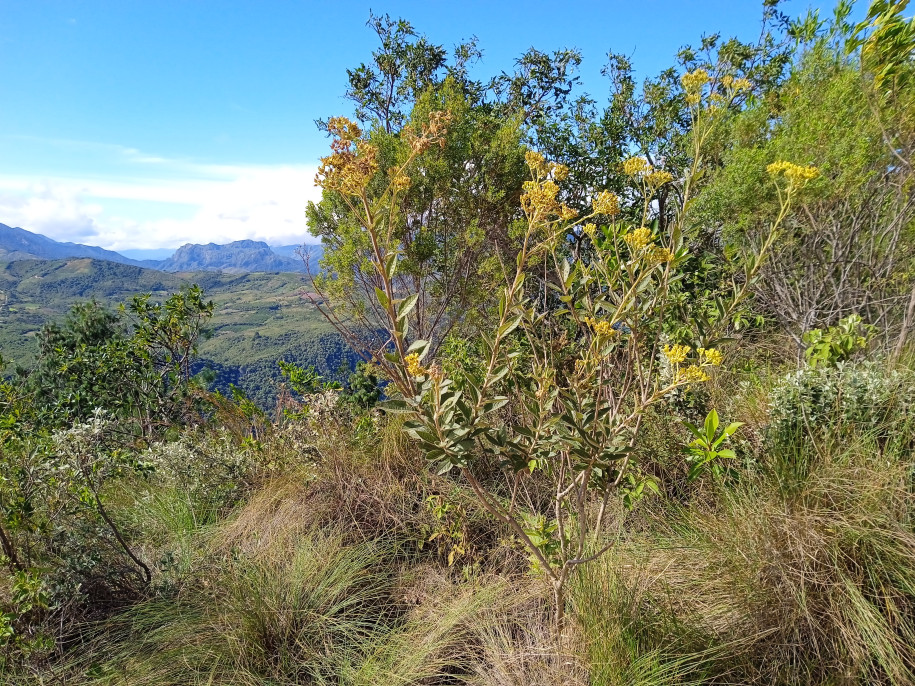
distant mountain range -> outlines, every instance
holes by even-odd
[[[169,272],[212,271],[242,274],[260,272],[305,272],[304,261],[297,255],[302,246],[292,245],[271,247],[265,242],[246,240],[237,241],[223,245],[210,243],[205,245],[187,244],[181,247],[169,258],[162,260],[135,260],[115,252],[92,246],[66,242],[59,242],[42,235],[22,229],[0,224],[0,261],[9,262],[24,260],[56,260],[70,258],[90,258]],[[310,264],[313,271],[321,254],[321,246],[306,246],[311,256]]]

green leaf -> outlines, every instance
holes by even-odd
[[[683,420],[682,423],[698,440],[704,441],[705,437],[703,433],[696,426],[691,423],[687,421]]]
[[[419,295],[420,294],[416,293],[405,298],[398,307],[397,312],[397,319],[400,320],[407,316],[415,307],[418,301]]]
[[[506,336],[516,329],[520,323],[523,317],[519,316],[515,318],[504,323],[498,330],[497,336],[501,338],[502,337]]]
[[[377,407],[382,410],[389,413],[409,413],[414,411],[404,400],[389,400],[378,403]]]
[[[492,412],[502,407],[508,403],[508,397],[501,396],[493,399],[484,403],[482,407],[482,411],[484,414]]]
[[[392,281],[396,272],[398,263],[397,252],[386,254],[384,261],[384,273],[388,281]]]
[[[406,351],[406,354],[410,354],[416,352],[418,353],[421,360],[425,355],[429,346],[429,341],[422,339],[418,339],[409,345]]]
[[[714,440],[715,434],[719,425],[719,418],[716,410],[712,409],[709,413],[706,418],[704,427],[706,438],[710,443]]]
[[[375,289],[376,298],[383,308],[387,309],[389,304],[389,300],[387,296],[384,291],[377,287]]]

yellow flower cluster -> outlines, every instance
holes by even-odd
[[[560,182],[566,180],[568,177],[570,172],[568,167],[562,164],[554,163],[552,166],[552,175],[555,180]]]
[[[411,186],[411,179],[403,170],[396,167],[389,168],[389,176],[391,179],[391,184],[396,191],[400,191],[405,190]]]
[[[721,352],[713,348],[708,349],[704,348],[698,348],[697,351],[704,365],[718,366],[722,365],[723,357]]]
[[[743,78],[739,78],[734,81],[733,85],[735,92],[748,91],[752,89],[752,84],[749,79]]]
[[[315,180],[316,185],[329,190],[333,190],[349,195],[359,195],[378,169],[378,151],[376,147],[361,139],[362,132],[358,125],[344,117],[333,117],[328,122],[328,131],[334,138],[331,144],[332,154],[322,158]]]
[[[536,214],[543,218],[549,215],[557,215],[564,220],[570,220],[578,216],[578,212],[572,208],[561,204],[556,200],[559,190],[556,181],[562,181],[568,178],[570,172],[566,165],[548,162],[541,153],[530,150],[525,153],[525,160],[532,173],[534,180],[525,182],[523,186],[524,192],[521,197],[522,207],[529,216]]]
[[[578,216],[578,212],[572,208],[571,208],[563,204],[560,209],[560,215],[563,220],[568,220],[573,219]]]
[[[629,176],[637,176],[641,174],[649,172],[651,168],[646,159],[641,157],[633,157],[626,160],[623,164],[623,172]]]
[[[677,344],[675,345],[665,345],[662,352],[670,364],[677,365],[685,361],[686,357],[691,351],[691,347]]]
[[[710,80],[708,72],[704,69],[698,69],[694,71],[685,73],[681,77],[681,84],[686,92],[692,94],[698,94],[706,83]]]
[[[522,207],[528,215],[538,213],[542,215],[553,214],[560,214],[561,208],[556,198],[559,188],[553,181],[548,180],[543,182],[535,181],[524,182],[524,192],[521,197]]]
[[[664,345],[663,352],[669,363],[675,367],[674,384],[681,384],[700,383],[710,380],[708,374],[704,371],[703,367],[720,365],[722,361],[722,355],[717,349],[698,348],[697,352],[700,359],[700,364],[691,364],[684,367],[679,366],[684,363],[692,348],[685,345]]]
[[[802,185],[811,180],[817,178],[820,174],[819,170],[814,166],[803,166],[785,161],[779,161],[767,165],[767,172],[774,177],[782,175],[795,185]]]
[[[597,320],[591,316],[584,319],[585,323],[589,325],[595,333],[600,337],[609,338],[619,333],[610,322],[603,320]]]
[[[548,175],[549,171],[549,165],[542,154],[536,151],[528,150],[525,154],[525,162],[533,173],[535,177],[540,178]]]
[[[732,89],[736,92],[752,89],[752,83],[746,78],[740,78],[736,79],[731,75],[726,75],[721,78],[721,84],[728,89]]]
[[[594,240],[597,234],[597,226],[593,223],[589,222],[582,227],[583,232],[587,235],[593,240]]]
[[[405,368],[409,375],[415,377],[422,376],[426,374],[428,370],[421,364],[419,356],[417,353],[411,353],[404,358]]]
[[[670,172],[662,170],[653,170],[645,176],[645,180],[648,185],[654,188],[658,188],[666,183],[673,181],[673,176]]]
[[[674,259],[674,254],[667,248],[660,246],[651,246],[646,256],[648,261],[652,264],[659,264],[670,261]]]
[[[651,243],[652,237],[650,229],[646,227],[640,227],[640,228],[627,233],[623,238],[633,253],[640,251]]]
[[[653,168],[645,158],[641,157],[633,157],[626,160],[622,166],[625,174],[636,179],[641,178],[650,189],[654,190],[667,183],[673,181],[674,177],[670,172]]]
[[[570,171],[566,165],[548,162],[541,153],[530,150],[525,153],[525,161],[532,172],[535,178],[540,179],[552,176],[554,180],[561,182],[568,178]]]
[[[691,365],[684,368],[678,369],[675,378],[675,383],[701,383],[709,380],[709,376],[699,367],[695,365]]]
[[[592,200],[593,208],[595,213],[611,216],[619,215],[620,209],[619,198],[614,193],[605,190]]]

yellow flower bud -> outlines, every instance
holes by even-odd
[[[425,375],[428,370],[421,364],[419,356],[417,353],[410,353],[404,359],[405,369],[410,376],[416,377]]]
[[[623,164],[623,170],[626,175],[631,176],[637,176],[650,170],[650,167],[646,159],[641,157],[633,157],[626,160]]]
[[[613,216],[619,214],[620,210],[619,200],[616,195],[608,191],[602,191],[597,197],[592,200],[592,203],[595,213]]]

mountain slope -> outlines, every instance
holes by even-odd
[[[278,255],[264,242],[249,240],[241,240],[223,245],[211,243],[203,245],[197,244],[187,244],[179,248],[171,258],[162,261],[158,268],[168,272],[191,271],[220,271],[230,273],[275,272],[302,272],[304,268],[302,261],[294,258]]]
[[[272,408],[280,372],[276,362],[281,359],[305,366],[315,366],[322,375],[332,377],[344,359],[351,365],[355,356],[304,295],[308,279],[301,272],[232,274],[214,271],[186,273],[168,273],[105,261],[81,258],[66,260],[23,260],[0,264],[0,353],[11,369],[18,365],[30,367],[37,353],[36,334],[47,321],[61,319],[73,304],[94,298],[110,308],[140,293],[151,293],[153,300],[160,302],[187,283],[198,283],[216,304],[215,314],[208,326],[213,335],[200,344],[201,366],[208,366],[218,371],[217,384],[222,390],[230,382],[235,383],[264,408]]]
[[[42,235],[19,228],[0,224],[0,260],[7,261],[34,259],[56,260],[70,258],[90,258],[137,266],[152,266],[146,261],[133,260],[115,252],[92,246],[67,242],[59,242]]]
[[[170,272],[202,271],[221,272],[238,274],[264,272],[305,272],[305,265],[298,253],[302,245],[291,245],[272,247],[262,241],[242,240],[223,245],[215,244],[186,244],[165,259],[134,259],[113,251],[81,244],[56,241],[45,236],[22,229],[0,224],[0,262],[11,262],[25,260],[51,260],[87,258]],[[320,245],[307,246],[311,270],[315,271],[322,252]]]

